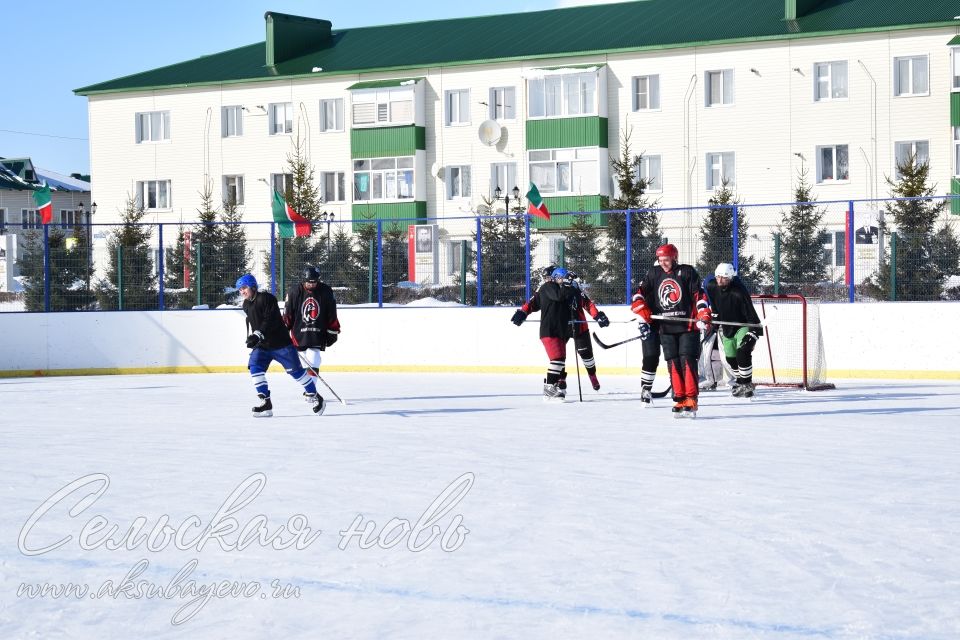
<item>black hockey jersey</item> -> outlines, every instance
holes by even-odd
[[[722,288],[714,278],[707,281],[706,290],[714,318],[721,321],[726,321],[756,324],[760,324],[760,320],[753,305],[750,295],[739,277],[734,277],[726,288]],[[741,327],[724,325],[720,327],[725,337],[732,338]],[[764,334],[761,327],[753,330],[758,335]]]
[[[318,348],[323,350],[332,343],[331,336],[339,333],[340,327],[337,316],[336,301],[331,288],[323,282],[319,282],[311,293],[301,284],[292,285],[288,291],[284,313],[290,324],[290,329],[297,345],[303,348]]]
[[[671,272],[666,272],[659,266],[654,266],[645,274],[634,297],[634,308],[639,300],[643,300],[653,315],[690,319],[689,323],[670,321],[661,321],[660,326],[661,333],[672,334],[683,333],[693,330],[697,311],[708,306],[702,288],[701,278],[693,266],[684,264],[676,264]]]
[[[541,312],[539,337],[555,337],[567,339],[573,336],[571,321],[577,319],[577,308],[579,299],[574,288],[569,284],[551,280],[544,283],[535,294],[521,307],[526,313]]]
[[[292,344],[289,334],[282,320],[277,298],[271,293],[264,291],[257,291],[256,296],[251,300],[244,300],[242,307],[246,315],[250,332],[259,331],[264,337],[260,345],[261,348],[270,349],[278,349]]]

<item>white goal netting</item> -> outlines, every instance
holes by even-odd
[[[753,381],[757,384],[772,386],[790,386],[813,390],[831,389],[835,386],[826,380],[826,361],[820,322],[820,300],[799,295],[753,295],[753,300],[758,314],[764,324],[764,335],[758,342],[753,353]]]

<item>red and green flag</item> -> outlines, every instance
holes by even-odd
[[[528,202],[528,214],[542,218],[546,220],[550,220],[550,214],[540,194],[538,189],[534,183],[530,181],[530,188],[526,195]]]
[[[33,198],[38,210],[42,224],[46,225],[52,223],[53,214],[51,193],[48,186],[44,184],[43,188],[33,193]]]
[[[311,232],[311,226],[310,221],[295,212],[278,191],[274,190],[272,209],[274,221],[278,225],[281,238],[291,238],[296,237],[309,236]]]

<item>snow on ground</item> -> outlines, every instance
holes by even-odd
[[[905,381],[843,382],[838,390],[815,393],[763,389],[753,403],[704,393],[698,420],[674,420],[665,401],[646,412],[639,407],[636,378],[606,376],[602,393],[584,390],[584,403],[543,404],[538,376],[327,374],[326,378],[349,402],[312,417],[295,384],[282,374],[270,374],[276,416],[252,420],[253,393],[248,376],[237,374],[0,379],[0,430],[4,479],[0,501],[0,637],[5,638],[651,638],[960,638],[960,435],[960,384]],[[71,583],[89,589],[81,596],[30,595],[28,588]]]

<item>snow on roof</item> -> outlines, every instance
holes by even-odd
[[[39,179],[46,182],[51,189],[61,191],[90,192],[91,187],[90,182],[85,181],[46,169],[35,167],[35,171]]]

